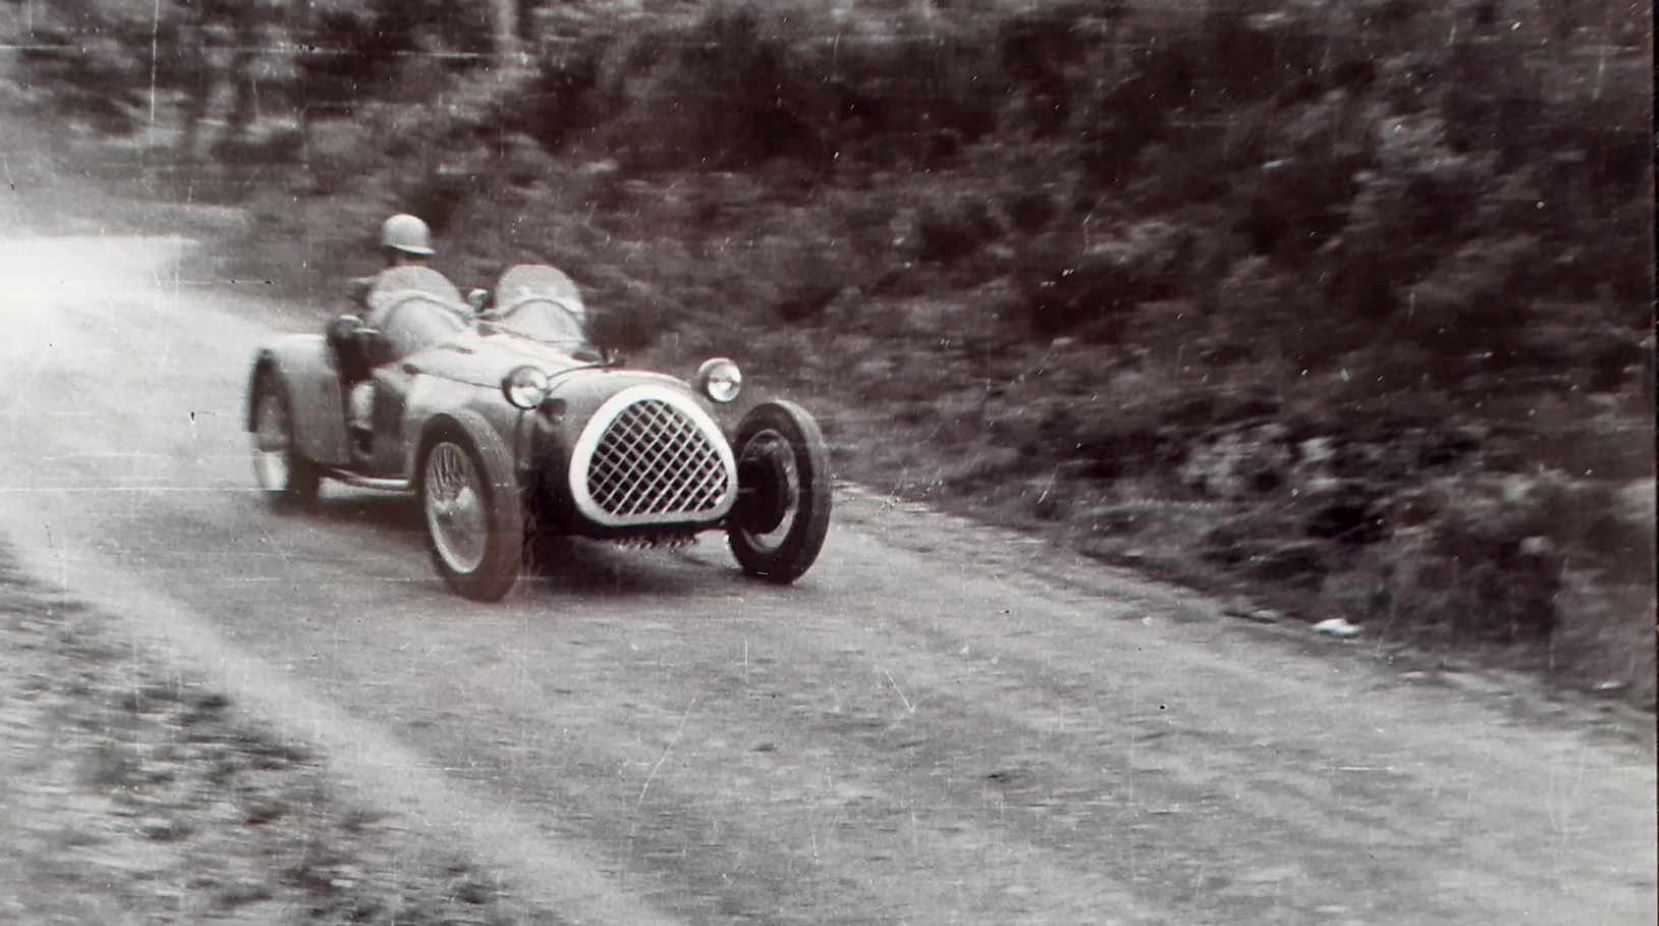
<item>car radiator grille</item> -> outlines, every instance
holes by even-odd
[[[732,478],[716,444],[685,413],[664,401],[644,398],[627,406],[609,425],[595,447],[589,463],[586,484],[588,494],[595,505],[616,520],[659,519],[677,516],[704,516],[718,511],[730,492]]]

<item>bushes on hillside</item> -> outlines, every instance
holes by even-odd
[[[544,40],[535,44],[535,76],[514,99],[516,105],[503,115],[505,127],[536,138],[553,151],[588,137],[628,167],[642,169],[741,168],[784,157],[827,171],[846,163],[941,163],[997,129],[1003,86],[1000,72],[984,58],[993,44],[974,17],[925,22],[909,14],[883,19],[833,17],[824,4],[798,0],[789,3],[715,3],[693,19],[543,10],[537,14]]]
[[[436,148],[494,146],[525,136],[551,151],[615,160],[620,171],[752,169],[766,162],[799,164],[801,183],[859,181],[904,167],[962,178],[967,185],[870,219],[877,226],[909,222],[908,255],[924,267],[973,267],[972,285],[1012,268],[1021,304],[1009,306],[1010,335],[1111,337],[1145,301],[1176,297],[1201,303],[1245,350],[1315,365],[1342,363],[1344,353],[1381,340],[1424,352],[1455,383],[1470,353],[1519,366],[1538,302],[1592,302],[1623,313],[1647,292],[1644,210],[1630,207],[1645,154],[1632,72],[1546,43],[1584,34],[1569,10],[1522,29],[1508,29],[1510,3],[1432,5],[1409,0],[1283,2],[1214,3],[1199,15],[1082,3],[970,16],[838,18],[820,3],[716,4],[686,20],[547,13],[531,71],[497,78],[493,95],[451,95],[421,153],[386,150],[387,158],[429,161],[408,196],[442,212],[451,199],[471,194]],[[368,44],[349,64],[302,60],[317,87],[354,79],[402,84],[408,68],[373,51],[389,34],[372,28],[388,14],[374,6],[342,30]],[[396,34],[412,42],[436,28],[417,16]],[[785,311],[805,318],[823,300],[808,292]],[[1186,232],[1143,241],[1133,235],[1160,223]],[[1018,140],[1040,164],[998,154]],[[477,177],[481,156],[468,154],[459,174]],[[994,190],[983,185],[987,168],[1007,178]],[[484,40],[461,29],[453,47]],[[324,73],[332,66],[368,69],[357,75]],[[822,221],[842,224],[831,206]]]
[[[927,200],[920,208],[916,220],[916,253],[919,259],[928,262],[950,264],[972,257],[986,242],[997,236],[999,229],[986,198],[972,195],[958,195],[947,198]]]
[[[993,242],[1012,248],[1023,304],[1010,311],[1026,331],[1046,338],[1075,332],[1103,338],[1143,301],[1185,294],[1210,305],[1226,327],[1285,342],[1279,353],[1300,363],[1337,363],[1347,351],[1385,339],[1454,359],[1472,353],[1522,364],[1521,342],[1539,299],[1633,298],[1645,289],[1640,226],[1618,211],[1618,234],[1588,233],[1627,201],[1639,121],[1588,91],[1585,62],[1497,27],[1503,11],[1376,0],[1357,4],[1219,4],[1176,27],[1119,6],[1063,5],[1017,13],[886,24],[837,21],[818,5],[717,5],[684,27],[603,27],[546,51],[521,114],[503,113],[505,124],[557,149],[579,138],[618,158],[624,170],[747,167],[777,159],[799,162],[824,177],[902,163],[962,171],[988,162],[973,152],[978,139],[1048,139],[1046,170],[996,196],[973,190],[924,200],[914,216],[914,257],[924,264],[961,265]],[[1111,242],[1139,213],[1214,207],[1198,234],[1140,249]],[[1623,71],[1617,100],[1637,99]],[[1456,380],[1461,362],[1432,361]],[[1552,35],[1575,33],[1555,20]]]
[[[1116,340],[1128,314],[1144,302],[1165,298],[1183,288],[1181,278],[1190,257],[1192,230],[1157,219],[1112,226],[1092,234],[1050,235],[1034,239],[1021,256],[1019,279],[1023,302],[1018,309],[1018,319],[1035,335],[1050,338],[1068,332],[1078,332],[1093,340]]]
[[[1351,588],[1368,567],[1375,595],[1374,609],[1405,625],[1424,625],[1505,642],[1548,637],[1561,617],[1561,598],[1569,568],[1612,587],[1641,582],[1650,574],[1653,552],[1651,528],[1607,483],[1571,477],[1555,469],[1499,478],[1461,477],[1432,483],[1403,500],[1396,515],[1402,522],[1384,545],[1348,580]]]

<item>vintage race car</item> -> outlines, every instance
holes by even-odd
[[[693,383],[655,373],[624,368],[589,341],[586,309],[574,284],[555,268],[530,264],[511,268],[479,305],[469,305],[443,275],[424,267],[397,267],[381,273],[366,296],[367,313],[332,322],[324,334],[284,336],[258,351],[250,378],[247,420],[258,484],[276,505],[312,504],[324,477],[368,488],[413,493],[421,509],[432,563],[451,588],[469,598],[493,602],[508,593],[519,576],[528,539],[540,531],[641,545],[680,545],[704,531],[721,529],[745,573],[784,584],[805,574],[823,547],[831,512],[830,477],[824,440],[812,416],[791,402],[771,401],[754,406],[728,434],[711,414],[737,397],[743,381],[737,365],[721,357],[703,364]],[[348,415],[356,400],[368,418]]]

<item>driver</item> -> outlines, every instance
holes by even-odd
[[[424,266],[434,253],[430,229],[424,221],[412,214],[397,214],[383,222],[381,233],[381,248],[384,260],[384,268],[375,274],[354,279],[350,282],[350,296],[360,309],[368,309],[367,297],[383,272],[399,266]]]
[[[370,315],[368,296],[381,276],[388,270],[403,266],[423,266],[434,253],[430,229],[423,220],[411,214],[398,214],[386,219],[381,228],[381,248],[385,266],[374,275],[353,279],[349,285],[349,295],[357,310]],[[372,436],[373,381],[366,369],[342,371],[350,387],[347,406],[347,424],[355,445],[367,448]],[[343,340],[350,332],[338,331],[337,335]],[[370,317],[367,324],[374,328],[376,320]]]

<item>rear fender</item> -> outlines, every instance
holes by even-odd
[[[324,338],[319,335],[293,335],[281,339],[262,349],[256,358],[250,383],[249,397],[258,378],[265,369],[273,369],[288,390],[295,440],[301,453],[308,459],[327,466],[349,465],[350,456],[339,377]],[[250,401],[249,427],[253,426]]]

